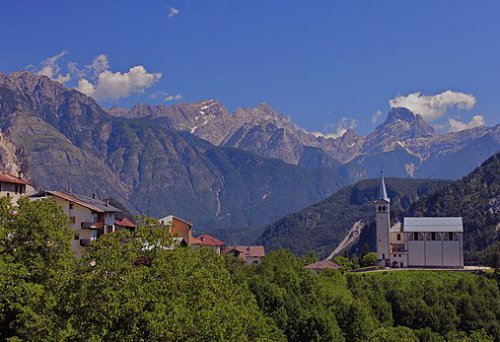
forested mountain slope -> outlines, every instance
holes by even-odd
[[[366,221],[368,230],[375,217],[373,201],[377,199],[378,193],[378,179],[361,181],[355,185],[344,188],[328,198],[296,213],[288,215],[266,227],[258,242],[263,244],[269,249],[287,248],[295,253],[303,255],[312,250],[316,251],[320,256],[325,257],[336,247],[355,223],[360,220]],[[388,194],[391,198],[392,210],[398,213],[408,208],[413,201],[446,185],[447,181],[431,180],[408,179],[386,178]]]

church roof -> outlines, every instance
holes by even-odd
[[[379,188],[379,199],[381,200],[385,200],[389,202],[390,200],[387,194],[384,177],[383,175],[383,171],[381,171],[381,174]]]
[[[463,226],[462,217],[404,217],[403,232],[463,232]]]

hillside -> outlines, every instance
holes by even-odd
[[[198,233],[211,232],[230,243],[259,234],[259,229],[273,220],[324,198],[345,184],[342,177],[330,169],[306,169],[275,159],[269,159],[237,149],[216,146],[189,133],[173,130],[172,120],[164,117],[117,117],[108,114],[91,98],[47,78],[27,72],[20,72],[5,76],[0,74],[0,124],[3,134],[0,143],[2,169],[12,172],[22,170],[29,180],[40,189],[68,189],[85,194],[95,193],[100,197],[112,196],[132,211],[158,217],[171,214],[192,220]]]
[[[464,254],[467,261],[479,261],[485,249],[494,242],[500,229],[500,153],[497,153],[468,175],[460,180],[452,183],[445,189],[417,201],[411,206],[410,213],[416,216],[462,216],[464,224]]]
[[[359,220],[367,222],[367,229],[370,229],[370,225],[374,220],[374,212],[373,201],[378,197],[378,180],[374,179],[359,182],[355,185],[344,188],[328,198],[296,213],[291,214],[267,226],[264,232],[257,242],[264,244],[268,250],[286,248],[300,255],[304,255],[313,249],[322,257],[329,255],[355,223]],[[436,180],[386,178],[388,194],[391,198],[393,214],[398,213],[408,208],[412,202],[436,189],[442,188],[448,182]]]

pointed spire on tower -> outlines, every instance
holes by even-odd
[[[383,172],[383,170],[381,170],[380,184],[379,187],[379,199],[388,201],[389,203],[390,201],[390,200],[387,194],[384,177]]]

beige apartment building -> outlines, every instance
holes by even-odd
[[[103,200],[97,199],[95,195],[91,196],[87,196],[63,191],[41,191],[29,197],[34,200],[46,198],[54,200],[63,210],[69,218],[70,226],[73,236],[71,246],[76,255],[80,256],[84,249],[88,246],[101,235],[115,231],[115,214],[120,213],[120,209],[116,208],[109,204],[109,200]]]

